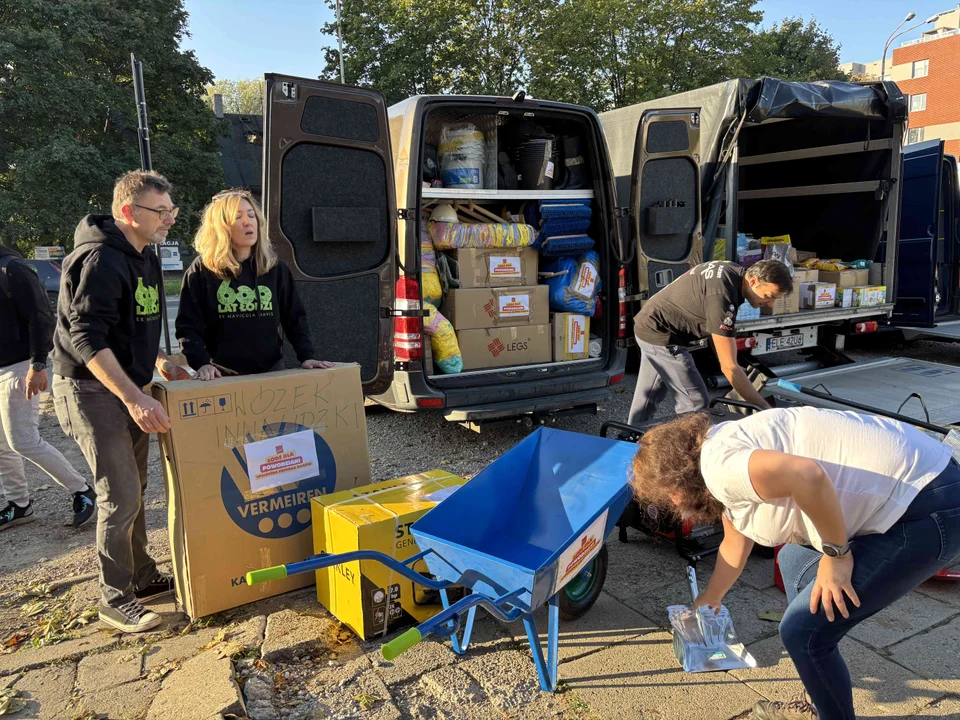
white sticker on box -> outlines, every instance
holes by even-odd
[[[522,278],[521,260],[519,256],[501,256],[497,255],[489,257],[489,274],[490,278],[498,278],[517,279]]]
[[[566,319],[566,347],[565,349],[568,354],[580,354],[584,353],[586,341],[584,330],[586,317],[582,315],[568,315]]]
[[[505,294],[498,296],[499,306],[498,316],[501,318],[509,318],[520,317],[529,318],[531,311],[531,297],[529,293],[520,293],[516,294]]]
[[[557,577],[551,595],[557,592],[581,572],[593,557],[598,553],[604,542],[606,523],[608,513],[606,509],[561,555],[558,561]]]
[[[302,431],[245,444],[244,451],[252,492],[258,492],[314,477],[318,474],[319,466],[313,430]]]
[[[579,267],[572,292],[588,300],[593,299],[596,292],[596,288],[599,276],[598,270],[594,264],[587,262],[582,262]]]
[[[552,161],[548,161],[545,173],[545,176],[552,179],[554,176],[555,165]]]

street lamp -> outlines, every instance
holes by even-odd
[[[882,59],[880,80],[883,81],[885,74],[885,64],[887,51],[893,40],[922,26],[928,24],[935,22],[939,16],[939,14],[930,17],[924,21],[898,33],[901,27],[915,17],[915,12],[909,12],[903,21],[895,29],[888,38],[884,47]]]

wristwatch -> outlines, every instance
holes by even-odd
[[[839,557],[847,554],[850,550],[850,542],[845,543],[844,545],[840,546],[827,542],[823,542],[822,545],[823,553],[830,557]]]
[[[31,366],[34,371],[39,372],[46,370],[46,363],[36,362],[32,362]]]

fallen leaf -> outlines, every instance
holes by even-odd
[[[370,710],[383,698],[365,693],[362,693],[354,697],[354,699],[364,711]]]
[[[258,670],[263,670],[268,667],[269,663],[261,658],[254,659],[253,666]]]
[[[240,653],[244,650],[244,646],[240,643],[236,642],[226,642],[217,647],[217,653],[220,658],[229,658]]]
[[[5,715],[11,715],[16,713],[25,707],[26,703],[19,697],[19,691],[9,688],[4,690],[0,691],[0,716]]]
[[[34,617],[44,612],[47,608],[47,604],[42,601],[37,601],[32,603],[28,603],[21,606],[22,615],[26,617]]]
[[[784,612],[772,611],[765,611],[757,613],[758,619],[774,622],[780,622],[784,616]]]
[[[36,488],[36,491],[40,492],[49,490],[52,487],[48,484],[44,484]]]
[[[204,645],[199,650],[204,651],[209,649],[224,641],[227,637],[227,633],[226,629],[221,629],[217,634],[212,641]]]

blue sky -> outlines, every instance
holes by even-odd
[[[193,37],[186,39],[185,46],[195,51],[200,62],[221,78],[246,78],[262,76],[266,71],[315,78],[324,65],[322,48],[336,40],[322,35],[319,29],[334,16],[322,0],[186,0],[186,7],[190,15],[189,29]],[[956,0],[806,0],[799,8],[796,0],[760,0],[759,7],[764,13],[764,27],[785,17],[799,14],[805,19],[814,16],[841,44],[841,62],[867,62],[880,59],[885,39],[911,9],[918,17],[906,27],[937,13],[953,8]],[[919,36],[917,30],[893,42],[896,48],[901,41]]]

